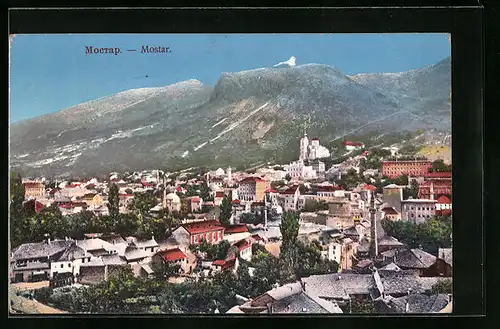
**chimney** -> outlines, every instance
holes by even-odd
[[[405,313],[409,313],[409,304],[410,303],[406,302],[405,307]]]
[[[49,244],[51,244],[51,241],[49,237],[47,240],[48,245]]]

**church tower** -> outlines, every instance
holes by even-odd
[[[299,160],[307,160],[308,158],[309,140],[307,136],[307,133],[304,129],[304,136],[300,141],[300,151]]]

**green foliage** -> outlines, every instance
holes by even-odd
[[[278,181],[272,181],[270,184],[271,189],[277,189],[286,185],[286,183],[282,180]]]
[[[232,215],[232,201],[230,196],[229,195],[225,195],[221,202],[220,209],[219,222],[225,227],[231,226],[230,225],[230,219]]]
[[[146,192],[147,193],[135,193],[134,196],[133,200],[129,205],[129,209],[132,210],[138,214],[148,214],[151,208],[155,207],[158,203],[158,201],[154,195]]]
[[[407,145],[405,146],[404,146],[398,150],[398,153],[402,155],[412,155],[416,154],[419,150],[415,145]]]
[[[190,245],[189,248],[192,252],[199,252],[204,253],[207,259],[225,259],[228,254],[231,245],[228,241],[224,240],[221,241],[217,244],[212,244],[206,241],[207,240],[202,240],[199,244],[195,245]]]
[[[291,176],[287,173],[285,176],[285,180],[288,181],[292,180],[291,179]]]
[[[438,159],[438,160],[433,161],[431,165],[431,172],[451,172],[452,170],[452,165],[446,165],[442,159]]]
[[[109,187],[108,196],[108,201],[107,205],[109,214],[111,218],[115,218],[118,217],[119,213],[119,189],[117,185],[118,184],[110,183]]]
[[[253,213],[242,213],[240,216],[240,221],[241,223],[250,224],[256,225],[260,223],[263,223],[263,216],[257,216]]]
[[[349,169],[346,174],[342,175],[341,180],[337,182],[337,184],[347,190],[351,190],[363,182],[363,178],[353,169]]]
[[[382,222],[383,228],[387,234],[396,238],[407,245],[411,248],[417,248],[420,246],[427,252],[433,254],[437,254],[438,248],[447,248],[451,247],[451,242],[450,235],[452,231],[452,222],[451,218],[441,218],[443,219],[432,218],[421,224],[403,221],[392,221],[385,219]]]
[[[369,299],[352,299],[350,303],[351,303],[349,306],[349,304],[345,307],[347,312],[349,312],[353,314],[372,314],[376,313],[376,311],[375,306],[373,301]]]
[[[200,192],[200,197],[205,201],[213,201],[213,197],[210,196],[210,189],[206,182],[205,181],[199,186]]]
[[[41,303],[46,304],[48,303],[49,298],[53,293],[53,289],[50,287],[43,287],[39,289],[36,289],[34,292],[34,299]]]
[[[448,279],[444,280],[441,280],[432,286],[430,293],[431,295],[438,294],[451,294],[452,292],[452,281]]]
[[[403,190],[403,198],[405,199],[409,199],[407,198],[411,197],[414,199],[418,198],[418,194],[419,186],[418,182],[414,179],[410,181],[410,187],[405,187]]]

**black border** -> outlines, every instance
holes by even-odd
[[[91,10],[10,10],[9,15],[9,33],[224,33],[354,33],[449,32],[452,36],[452,57],[453,151],[454,227],[453,231],[454,251],[454,304],[453,315],[484,315],[483,230],[482,201],[483,185],[483,85],[483,41],[482,8],[464,8],[387,8],[365,9],[352,8],[342,9],[192,9],[184,10],[180,9],[162,10],[158,9],[128,10],[123,9]],[[436,324],[442,321],[436,317],[425,315]],[[39,325],[43,323],[33,318]],[[418,321],[412,315],[412,321]],[[460,320],[460,324],[467,322]]]

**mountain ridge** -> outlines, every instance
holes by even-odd
[[[262,68],[237,72],[223,72],[214,86],[208,86],[195,79],[185,80],[169,86],[133,89],[79,104],[61,111],[11,125],[11,166],[35,173],[54,175],[160,167],[225,166],[243,166],[263,162],[287,162],[297,157],[298,140],[305,129],[323,140],[332,141],[353,132],[377,131],[383,134],[398,129],[414,129],[439,126],[443,116],[442,110],[432,118],[431,104],[447,105],[442,85],[444,69],[439,66],[404,75],[394,81],[378,74],[366,78],[347,76],[339,69],[328,65],[311,63],[282,68]],[[405,87],[417,85],[420,93],[418,105],[413,104],[415,94],[406,99],[397,96]],[[429,79],[437,79],[438,93],[424,88]],[[377,85],[377,80],[393,89],[384,89]]]

